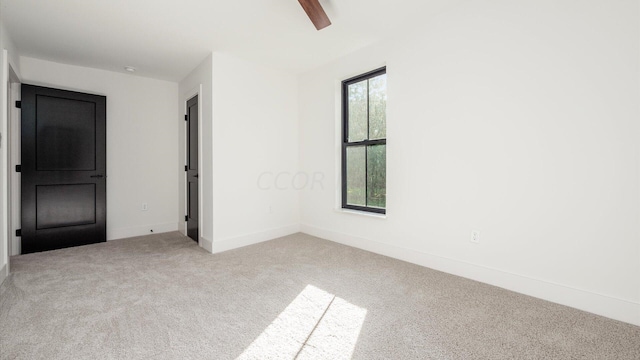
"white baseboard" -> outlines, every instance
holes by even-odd
[[[213,253],[213,244],[211,240],[201,236],[200,239],[199,246],[206,250],[210,253]],[[186,233],[185,236],[187,236]]]
[[[8,276],[8,266],[5,264],[0,270],[0,286]]]
[[[300,225],[296,223],[286,226],[267,230],[250,234],[242,235],[237,237],[229,238],[213,242],[213,253],[218,253],[246,246],[266,241],[300,232]]]
[[[300,227],[300,231],[307,234],[405,261],[440,271],[482,282],[516,292],[578,309],[617,320],[640,326],[640,303],[635,302],[573,288],[563,285],[503,271],[449,258],[409,249],[315,227],[303,223]]]
[[[178,222],[169,222],[171,223],[156,224],[152,224],[133,227],[125,228],[113,229],[110,231],[108,231],[107,240],[113,240],[152,234],[151,230],[153,230],[153,233],[162,233],[176,231],[178,230]]]

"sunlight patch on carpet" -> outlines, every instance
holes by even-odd
[[[287,307],[237,359],[294,359],[317,358],[350,359],[353,353],[359,335],[366,316],[367,310],[352,304],[343,299],[311,285],[307,285],[304,289]]]

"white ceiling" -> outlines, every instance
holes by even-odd
[[[317,32],[296,0],[57,0],[53,1],[31,0],[1,0],[1,16],[21,55],[64,63],[124,72],[124,66],[136,66],[138,75],[174,81],[180,81],[212,51],[226,51],[240,57],[297,73],[311,69],[379,40],[406,30],[406,28],[435,14],[459,0],[320,0],[334,25]]]

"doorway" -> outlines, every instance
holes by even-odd
[[[186,146],[187,164],[185,167],[187,180],[186,185],[187,213],[186,217],[187,225],[187,236],[198,243],[199,236],[199,144],[199,123],[198,94],[187,101],[186,112]]]
[[[22,254],[88,244],[106,241],[106,97],[102,96],[23,84],[21,104],[21,207],[21,240]]]

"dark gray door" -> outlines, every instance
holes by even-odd
[[[199,215],[198,212],[198,126],[198,97],[196,96],[187,102],[187,192],[187,236],[197,242],[199,233],[198,224]]]
[[[106,97],[101,96],[22,84],[22,126],[21,143],[22,163],[21,190],[22,254],[81,245],[106,241]]]

